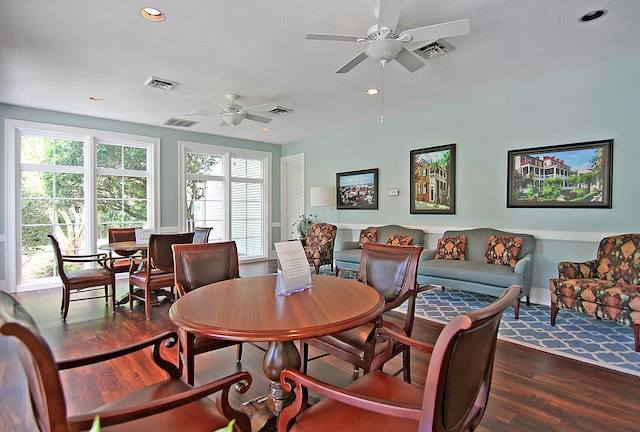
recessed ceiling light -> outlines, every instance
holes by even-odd
[[[152,21],[157,22],[162,21],[165,19],[165,15],[160,10],[153,8],[149,7],[145,7],[140,10],[141,15],[145,18]]]
[[[367,95],[377,95],[379,92],[379,90],[375,88],[371,88],[365,91],[366,96]]]
[[[93,96],[89,98],[90,100],[95,101],[103,101],[103,98],[101,97]]]
[[[261,130],[265,132],[267,132],[271,130],[269,127],[262,127]]]
[[[582,16],[579,20],[581,22],[589,22],[600,18],[606,15],[607,11],[603,9],[599,9],[601,10],[595,10],[588,13]]]

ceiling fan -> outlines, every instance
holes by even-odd
[[[395,60],[410,72],[414,72],[426,65],[419,57],[406,48],[406,44],[410,42],[434,40],[442,38],[464,35],[470,33],[470,24],[468,19],[459,20],[400,31],[396,29],[403,4],[403,1],[391,0],[380,0],[380,4],[377,10],[378,22],[369,29],[367,36],[354,36],[308,33],[304,38],[311,40],[321,40],[355,42],[363,44],[364,50],[359,54],[335,72],[338,73],[346,73],[362,62],[368,57],[381,63],[383,67],[390,61]]]
[[[243,107],[237,104],[235,100],[239,99],[239,95],[235,94],[227,94],[226,97],[230,103],[226,104],[216,102],[223,110],[217,114],[222,115],[222,122],[219,126],[226,126],[228,125],[234,127],[239,124],[245,119],[259,122],[267,124],[272,120],[271,118],[252,114],[248,111],[260,109],[267,107],[267,104],[261,104],[247,107]],[[213,114],[213,112],[198,109],[186,115],[189,116],[207,116]]]

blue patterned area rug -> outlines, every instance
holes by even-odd
[[[539,350],[571,358],[633,375],[640,376],[640,353],[634,351],[634,338],[630,328],[611,322],[602,321],[574,311],[562,310],[558,313],[555,326],[550,326],[550,307],[546,305],[534,305],[528,306],[523,302],[520,308],[520,317],[517,321],[514,316],[514,308],[509,308],[504,312],[499,331],[499,338],[511,342]],[[479,309],[496,299],[489,296],[450,289],[442,290],[438,288],[419,293],[416,304],[416,316],[444,324],[460,313]]]
[[[535,349],[634,375],[640,377],[640,353],[634,351],[634,341],[632,329],[612,322],[602,321],[574,311],[562,310],[558,313],[555,326],[550,325],[550,305],[534,305],[528,306],[523,302],[520,308],[520,318],[515,320],[513,307],[504,312],[499,331],[500,339]],[[445,324],[456,316],[461,313],[479,309],[494,301],[494,297],[451,289],[444,290],[437,288],[419,293],[416,304],[416,317]],[[340,277],[356,279],[358,273],[346,269],[340,271]],[[321,274],[333,275],[329,272],[321,270]]]

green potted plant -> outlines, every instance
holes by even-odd
[[[304,239],[306,238],[309,227],[314,224],[318,222],[318,215],[300,215],[297,220],[293,225],[297,232],[300,240],[304,243]]]

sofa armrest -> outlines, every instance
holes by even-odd
[[[340,243],[340,249],[338,250],[345,250],[358,249],[359,247],[359,242],[355,241],[344,241]]]
[[[420,261],[422,261],[433,260],[435,256],[436,250],[434,249],[424,249],[421,253],[419,260]]]
[[[520,274],[524,274],[527,269],[530,265],[532,258],[531,254],[527,254],[526,256],[517,261],[515,266],[514,269],[514,273]]]
[[[592,278],[597,277],[597,262],[595,259],[583,262],[573,262],[563,261],[558,264],[558,274],[560,279],[569,279]]]

